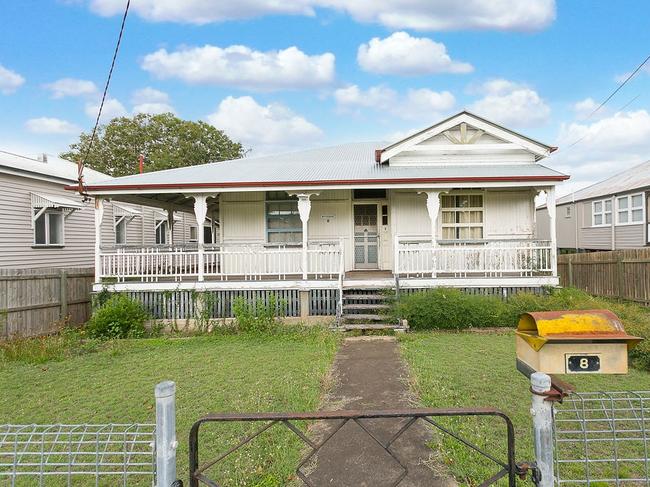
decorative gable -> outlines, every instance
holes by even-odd
[[[461,113],[378,151],[376,155],[377,162],[388,163],[392,166],[423,166],[455,164],[478,164],[482,163],[499,164],[532,164],[550,154],[554,149],[524,136],[467,112]]]

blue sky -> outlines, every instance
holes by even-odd
[[[110,94],[106,116],[172,110],[182,118],[207,120],[259,154],[358,140],[390,140],[431,124],[464,108],[561,148],[547,163],[574,176],[563,193],[650,158],[650,67],[642,71],[596,115],[586,117],[650,52],[649,3],[644,1],[609,2],[605,1],[502,0],[498,1],[405,0],[239,0],[235,2],[212,0],[133,0]],[[118,30],[125,0],[33,0],[2,3],[0,45],[0,148],[28,154],[64,151],[80,130],[90,130]]]

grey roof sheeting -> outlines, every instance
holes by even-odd
[[[373,182],[389,184],[443,179],[490,180],[508,179],[517,180],[560,180],[568,177],[539,164],[515,164],[511,165],[475,164],[470,165],[454,164],[439,166],[401,167],[376,164],[375,159],[375,149],[386,146],[386,142],[364,142],[347,144],[283,154],[232,160],[128,176],[93,183],[87,186],[88,191],[121,190],[142,188],[223,187],[247,187],[281,185],[373,184]]]
[[[77,181],[78,171],[76,164],[68,160],[48,155],[46,161],[42,161],[34,158],[0,150],[0,166],[23,173],[50,177],[66,181],[71,183]],[[105,181],[111,177],[94,169],[85,168],[83,173],[85,182],[92,182]]]
[[[569,194],[557,199],[556,204],[564,204],[576,201],[587,200],[612,195],[630,192],[641,188],[650,187],[650,160],[628,169],[602,181],[593,184],[587,187]]]

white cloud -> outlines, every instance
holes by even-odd
[[[494,79],[486,82],[479,86],[474,88],[475,92],[483,94],[482,98],[470,105],[470,109],[478,115],[502,124],[517,127],[526,127],[544,124],[550,116],[550,108],[534,89],[505,79]]]
[[[356,21],[378,23],[393,29],[446,30],[479,29],[483,30],[532,31],[542,30],[555,20],[555,0],[467,0],[460,2],[453,0],[295,0],[288,1],[268,0],[242,0],[238,1],[208,0],[140,0],[133,3],[132,8],[136,13],[147,20],[157,22],[166,21],[199,24],[257,17],[267,15],[289,14],[313,16],[316,8],[332,8],[350,14]],[[107,16],[121,14],[124,8],[124,0],[90,0],[91,9],[101,15]]]
[[[57,99],[66,97],[70,97],[94,95],[97,93],[97,87],[92,81],[72,78],[63,78],[48,84],[44,85],[44,88],[51,92],[53,98]]]
[[[575,103],[572,107],[576,115],[580,119],[584,119],[590,116],[599,105],[593,98],[589,97]]]
[[[556,142],[560,150],[547,162],[554,167],[571,175],[571,190],[605,178],[632,166],[650,159],[650,113],[644,109],[635,111],[619,112],[596,121],[562,123]]]
[[[294,46],[283,50],[262,52],[240,45],[235,45],[224,48],[211,45],[199,47],[188,47],[169,52],[164,48],[143,57],[142,68],[159,78],[177,78],[192,84],[206,84],[223,85],[261,90],[271,90],[314,87],[326,85],[334,80],[335,64],[335,56],[331,53],[309,56]]]
[[[439,73],[468,73],[474,70],[472,65],[468,63],[453,61],[447,52],[445,45],[424,37],[413,37],[405,32],[397,32],[384,39],[376,37],[372,39],[367,43],[361,44],[358,49],[357,60],[362,69],[369,72],[385,74],[417,75]]]
[[[25,126],[30,132],[40,134],[56,134],[60,135],[77,134],[82,131],[79,127],[72,123],[61,119],[48,117],[41,117],[37,118],[33,118],[26,121]]]
[[[617,83],[621,83],[625,81],[631,75],[633,71],[629,71],[615,76],[614,79]],[[640,73],[650,74],[650,65],[646,64],[639,71],[635,76],[635,79]]]
[[[101,123],[107,123],[114,118],[129,115],[123,104],[118,100],[113,98],[106,98],[102,111]],[[99,101],[97,102],[88,102],[85,107],[85,112],[90,119],[95,120],[99,109]]]
[[[356,85],[352,85],[345,88],[340,88],[334,92],[334,97],[339,108],[345,111],[364,109],[370,109],[376,111],[389,113],[394,116],[404,119],[411,120],[425,119],[432,120],[453,108],[455,101],[454,95],[447,91],[437,92],[427,89],[410,89],[405,94],[401,95],[394,90],[382,85],[371,87],[366,90],[362,90]]]
[[[133,107],[133,113],[141,113],[158,114],[171,112],[175,114],[175,110],[171,104],[168,94],[150,87],[147,87],[134,92],[132,97]]]
[[[229,96],[221,101],[216,111],[206,117],[207,121],[217,128],[222,130],[232,139],[254,149],[254,154],[276,152],[302,146],[306,143],[316,140],[322,136],[321,129],[284,105],[277,103],[273,103],[263,106],[250,96],[235,97]]]
[[[211,0],[143,0],[132,2],[132,9],[140,16],[149,21],[160,22],[166,21],[195,24],[199,25],[216,22],[257,17],[267,15],[290,14],[306,15],[310,16],[314,15],[313,7],[319,1],[311,0],[292,0],[288,1],[268,0],[247,0],[233,1]],[[121,14],[124,9],[124,0],[91,0],[90,5],[92,10],[100,15],[107,16]]]
[[[25,78],[16,72],[4,67],[0,63],[0,93],[7,95],[15,92],[18,88],[24,84]]]

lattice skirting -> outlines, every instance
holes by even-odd
[[[233,318],[233,304],[236,298],[241,297],[251,304],[260,301],[267,303],[273,294],[278,302],[283,302],[286,316],[291,317],[297,317],[301,316],[300,290],[222,290],[204,292],[206,305],[210,308],[210,318]],[[191,291],[177,290],[175,291],[128,291],[123,293],[132,299],[141,302],[154,319],[171,320],[181,320],[197,318],[197,301],[199,293]],[[330,289],[314,289],[309,291],[309,316],[335,316],[339,290]]]

